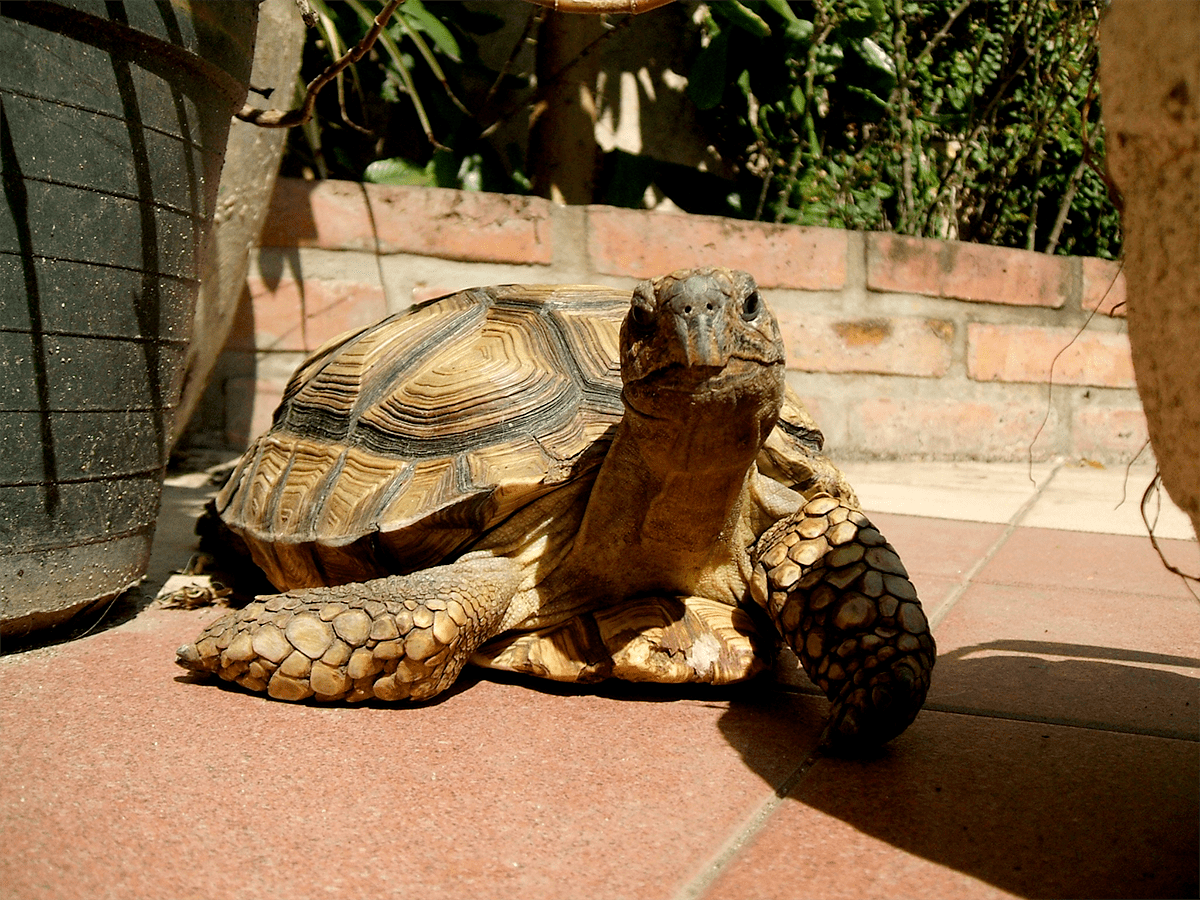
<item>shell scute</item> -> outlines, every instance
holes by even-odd
[[[629,293],[608,288],[518,285],[469,290],[434,301],[327,344],[305,361],[291,379],[271,429],[247,451],[216,503],[223,522],[246,540],[256,562],[278,588],[306,587],[417,569],[440,561],[529,502],[559,486],[594,473],[622,411],[618,355],[619,325],[629,305]]]

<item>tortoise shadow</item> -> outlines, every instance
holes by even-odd
[[[472,684],[482,681],[515,686],[549,696],[569,697],[590,696],[626,702],[655,703],[666,703],[682,701],[697,701],[723,704],[738,701],[745,702],[771,685],[770,673],[763,673],[745,682],[717,686],[699,683],[680,684],[626,681],[616,678],[590,683],[564,682],[496,669],[468,666],[459,677],[459,682],[469,678]]]
[[[323,701],[310,697],[297,701],[273,701],[300,706],[323,708],[340,708],[350,710],[360,708],[386,710],[421,707],[436,707],[468,690],[480,680],[468,671],[462,674],[448,687],[430,699],[419,701],[383,701],[373,698],[359,702],[349,703],[342,699]],[[257,702],[265,698],[264,692],[247,689],[233,682],[224,680],[212,673],[202,672],[182,671],[172,679],[178,684],[213,687],[231,695],[244,697]]]
[[[667,703],[689,700],[723,705],[733,703],[753,704],[755,696],[764,694],[763,685],[770,685],[769,674],[765,673],[746,683],[721,686],[694,684],[682,685],[626,682],[615,679],[589,684],[579,684],[555,681],[518,673],[513,673],[467,665],[451,685],[433,697],[423,701],[381,701],[373,698],[349,704],[342,700],[320,701],[310,697],[300,701],[288,701],[302,706],[390,709],[412,706],[435,707],[483,682],[511,685],[548,696],[569,697],[594,696],[622,702]],[[231,681],[223,680],[213,674],[181,670],[173,679],[176,683],[215,687],[230,694],[262,699],[262,693],[244,688]]]
[[[1200,660],[1100,647],[1021,641],[999,641],[953,651],[940,657],[929,702],[910,729],[869,759],[812,758],[780,779],[779,766],[762,751],[762,728],[746,727],[749,710],[735,700],[718,726],[749,768],[796,804],[800,822],[812,822],[811,809],[849,825],[846,840],[857,849],[877,841],[1021,896],[1149,897],[1197,896],[1198,818],[1196,787],[1200,777],[1196,712],[1200,702],[1200,680],[1150,665],[1197,670]],[[798,713],[815,712],[824,701],[796,694]],[[808,722],[793,726],[802,748],[810,730]],[[798,820],[791,813],[778,822],[781,836]],[[764,831],[764,849],[774,846],[769,825]],[[897,856],[887,855],[882,864],[896,864]],[[869,855],[860,858],[864,869],[871,866]]]

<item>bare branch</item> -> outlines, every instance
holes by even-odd
[[[481,113],[490,109],[493,100],[503,81],[508,75],[518,55],[529,39],[535,28],[540,25],[541,20],[545,13],[538,9],[535,4],[531,4],[530,12],[521,35],[514,45],[492,84],[489,88],[481,106]]]
[[[1045,252],[1052,255],[1056,249],[1076,194],[1080,186],[1083,173],[1088,164],[1089,157],[1094,148],[1095,142],[1099,132],[1099,127],[1087,134],[1086,115],[1086,109],[1083,117],[1084,125],[1084,145],[1080,160],[1070,177],[1067,188],[1063,195],[1056,219],[1049,237]]]
[[[911,65],[913,69],[917,68],[924,59],[931,56],[934,49],[945,39],[954,23],[970,5],[973,0],[962,0],[958,7],[953,10],[944,24],[935,35],[933,35]]]
[[[544,7],[558,12],[592,14],[626,13],[634,15],[652,10],[668,4],[673,0],[527,0],[532,4]]]
[[[268,128],[285,128],[303,124],[311,118],[318,93],[341,72],[348,66],[362,58],[372,47],[392,14],[404,0],[388,0],[382,11],[375,18],[372,26],[358,44],[308,84],[303,102],[299,108],[284,111],[278,110],[261,110],[247,105],[235,114],[238,119]]]
[[[1154,530],[1157,523],[1157,511],[1155,515],[1155,522],[1151,522],[1147,513],[1147,507],[1152,496],[1156,496],[1162,488],[1161,481],[1161,474],[1156,466],[1155,475],[1143,495],[1140,507],[1141,515],[1153,548],[1159,557],[1161,563],[1166,569],[1184,580],[1186,586],[1188,581],[1200,584],[1200,576],[1189,574],[1167,561]],[[1193,596],[1197,596],[1193,590]]]

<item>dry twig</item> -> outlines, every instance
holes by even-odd
[[[342,71],[348,66],[362,58],[371,48],[394,11],[404,0],[388,0],[382,11],[375,18],[372,26],[360,42],[308,84],[303,102],[299,108],[284,111],[275,109],[261,110],[247,105],[235,114],[237,118],[263,127],[280,128],[292,127],[308,122],[311,118],[318,93]]]

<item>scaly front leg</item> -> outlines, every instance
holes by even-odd
[[[315,696],[317,700],[428,699],[451,685],[476,648],[495,635],[518,587],[520,572],[511,559],[473,558],[407,575],[331,587],[306,588],[263,598],[210,624],[194,643],[179,648],[176,661],[189,670],[214,673],[251,690],[267,692],[272,698],[295,701]]]
[[[751,587],[753,598],[762,606],[800,659],[805,671],[834,704],[822,741],[833,751],[855,753],[870,749],[901,733],[913,720],[924,702],[936,653],[934,641],[916,593],[896,552],[862,512],[828,495],[818,495],[764,533],[754,549],[755,569]]]

